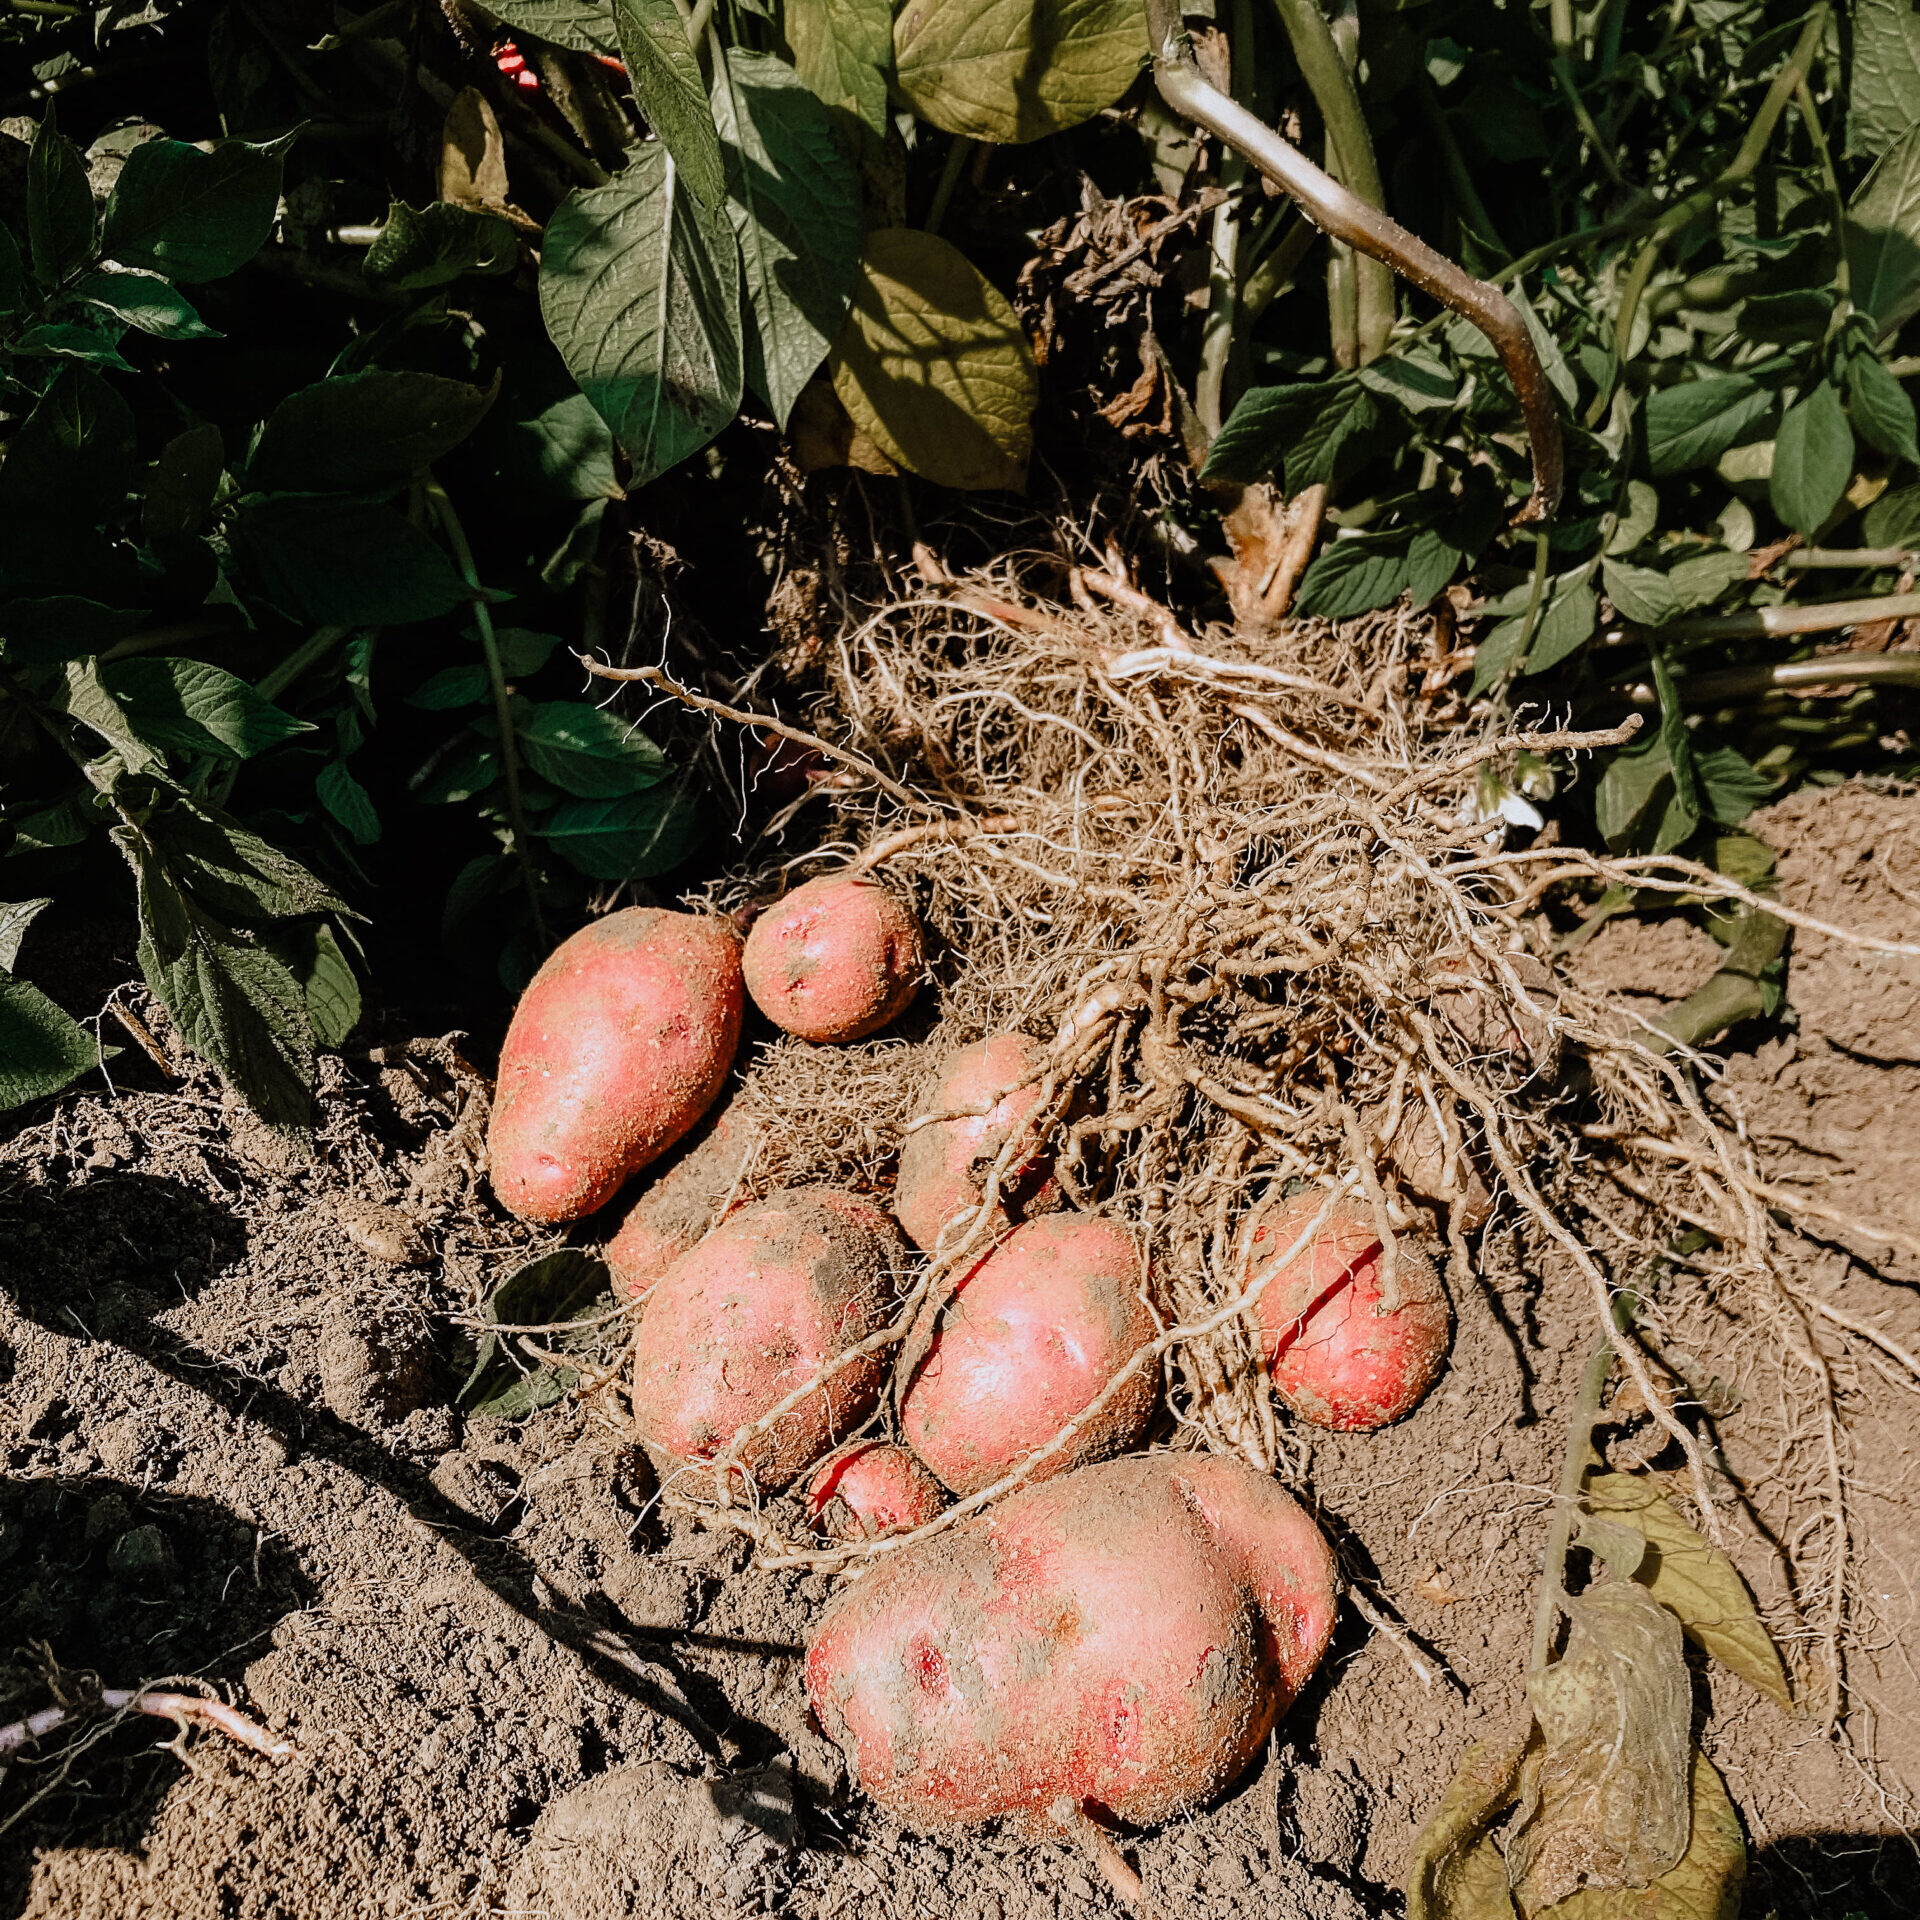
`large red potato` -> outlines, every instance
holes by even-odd
[[[960,1048],[945,1060],[917,1103],[916,1118],[940,1114],[963,1115],[910,1129],[901,1147],[894,1213],[910,1240],[930,1253],[949,1222],[978,1208],[988,1173],[1011,1138],[1032,1119],[1041,1098],[1037,1074],[1047,1053],[1042,1044],[1021,1033],[1003,1033]],[[1058,1195],[1050,1180],[1051,1156],[1037,1153],[1012,1161],[1003,1176],[991,1220],[996,1238],[1045,1196]]]
[[[1059,1799],[1138,1825],[1154,1825],[1200,1803],[1228,1784],[1261,1749],[1273,1724],[1311,1674],[1332,1632],[1338,1586],[1332,1554],[1311,1518],[1271,1480],[1232,1460],[1190,1454],[1137,1456],[1097,1464],[1026,1490],[951,1530],[898,1550],[830,1605],[809,1646],[804,1674],[812,1709],[866,1791],[889,1813],[921,1831],[1010,1816],[1032,1832],[1051,1828]]]
[[[868,1440],[849,1443],[820,1464],[807,1483],[805,1503],[809,1520],[832,1537],[843,1540],[869,1539],[893,1528],[918,1526],[936,1517],[948,1505],[945,1492],[924,1465],[903,1447],[886,1441]]]
[[[758,917],[748,935],[744,956],[745,984],[756,1005],[782,1030],[814,1042],[847,1042],[867,1037],[894,1019],[914,997],[925,964],[921,928],[915,914],[881,883],[859,875],[832,874],[805,883]]]
[[[1134,1239],[1118,1224],[1095,1216],[1059,1212],[1018,1227],[968,1271],[935,1313],[930,1306],[909,1337],[909,1349],[926,1342],[901,1396],[900,1413],[904,1439],[945,1485],[962,1496],[990,1485],[1020,1457],[1049,1441],[1093,1401],[1125,1363],[1159,1331],[1146,1301],[1146,1267]],[[1139,1441],[1151,1416],[1158,1385],[1157,1370],[1145,1365],[1067,1446],[1036,1469],[1036,1479],[1121,1451]]]
[[[1448,1343],[1449,1317],[1446,1299],[1432,1262],[1407,1239],[1398,1243],[1396,1280],[1401,1302],[1392,1312],[1382,1312],[1383,1248],[1369,1209],[1340,1203],[1308,1247],[1272,1277],[1254,1308],[1265,1357],[1279,1397],[1295,1414],[1312,1424],[1336,1430],[1372,1429],[1397,1420],[1419,1402],[1441,1370]],[[1247,1272],[1249,1280],[1282,1257],[1319,1214],[1325,1197],[1313,1193],[1262,1208],[1251,1236]]]
[[[603,1250],[618,1290],[633,1298],[643,1294],[718,1222],[745,1202],[744,1177],[765,1137],[762,1123],[737,1100],[713,1115],[645,1185]]]
[[[895,1276],[908,1256],[892,1220],[860,1197],[821,1187],[788,1189],[735,1213],[671,1266],[650,1294],[634,1343],[633,1401],[638,1438],[657,1454],[687,1465],[714,1458],[729,1448],[738,1433],[812,1378],[825,1363],[885,1327],[896,1296]],[[742,1462],[763,1488],[783,1488],[874,1410],[887,1376],[886,1357],[877,1352],[849,1365],[749,1445]]]
[[[597,1210],[629,1179],[689,1132],[718,1096],[738,1046],[743,1012],[740,946],[732,927],[716,918],[634,907],[593,922],[561,944],[534,975],[516,1009],[503,1045],[488,1138],[491,1180],[500,1202],[521,1218],[554,1225]]]

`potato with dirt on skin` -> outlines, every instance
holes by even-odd
[[[817,1467],[806,1484],[805,1505],[809,1521],[833,1538],[847,1541],[871,1539],[894,1529],[919,1526],[936,1517],[947,1506],[947,1494],[925,1466],[907,1449],[891,1442],[863,1439],[840,1448]]]
[[[1047,1056],[1043,1044],[1018,1032],[997,1034],[960,1048],[944,1059],[916,1104],[915,1120],[901,1144],[894,1212],[911,1241],[931,1253],[948,1223],[979,1208],[988,1174],[1009,1141],[1032,1121],[1040,1102],[1040,1074]],[[1051,1177],[1052,1155],[1039,1150],[1037,1140],[1033,1153],[1016,1157],[1002,1175],[989,1230],[995,1238],[1027,1214],[1059,1204],[1059,1189]]]
[[[825,1186],[786,1189],[732,1215],[669,1268],[650,1293],[634,1342],[632,1392],[637,1435],[652,1452],[680,1465],[711,1460],[730,1449],[738,1435],[845,1352],[886,1327],[896,1295],[895,1277],[909,1256],[893,1222],[869,1201]],[[763,1488],[782,1489],[874,1410],[888,1375],[886,1357],[877,1351],[852,1362],[747,1445],[741,1463]]]
[[[627,1211],[602,1251],[619,1293],[635,1299],[646,1293],[674,1262],[726,1216],[749,1202],[744,1177],[765,1140],[765,1125],[737,1099],[707,1119],[658,1170]]]
[[[943,1301],[930,1301],[907,1340],[909,1355],[924,1341],[900,1398],[901,1431],[910,1446],[948,1488],[964,1496],[998,1480],[1020,1457],[1049,1442],[1096,1399],[1124,1364],[1159,1331],[1146,1299],[1147,1266],[1132,1236],[1116,1222],[1084,1214],[1058,1212],[1019,1226],[965,1273]],[[1039,1479],[1124,1450],[1142,1438],[1157,1396],[1158,1371],[1144,1365],[1068,1444],[1033,1470]]]
[[[804,1678],[815,1715],[863,1787],[886,1812],[919,1831],[951,1829],[1006,1815],[1030,1833],[1057,1830],[1062,1805],[1152,1826],[1200,1804],[1229,1784],[1263,1748],[1272,1726],[1313,1672],[1332,1631],[1338,1586],[1331,1550],[1308,1514],[1273,1481],[1241,1463],[1199,1453],[1108,1460],[1024,1490],[947,1531],[899,1549],[831,1604],[809,1643]]]
[[[503,1044],[488,1135],[490,1178],[501,1203],[521,1218],[552,1225],[597,1211],[628,1180],[692,1130],[720,1093],[739,1042],[743,1012],[740,943],[729,923],[711,917],[632,907],[597,920],[564,941],[545,961],[520,998]]]
[[[1437,1272],[1429,1258],[1407,1239],[1398,1241],[1395,1280],[1400,1304],[1384,1311],[1385,1252],[1370,1209],[1340,1201],[1307,1247],[1275,1272],[1252,1309],[1275,1390],[1287,1408],[1311,1424],[1342,1431],[1373,1429],[1401,1418],[1422,1398],[1440,1372],[1448,1346],[1449,1312]],[[1245,1274],[1247,1284],[1282,1257],[1314,1222],[1325,1203],[1323,1195],[1307,1193],[1294,1200],[1266,1204],[1255,1213]]]
[[[925,963],[919,919],[889,889],[867,876],[839,872],[808,881],[761,914],[748,933],[744,956],[746,988],[759,1009],[782,1030],[813,1042],[850,1042],[867,1037],[892,1021],[914,997]]]

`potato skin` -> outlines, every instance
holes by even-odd
[[[901,1429],[906,1441],[946,1486],[962,1496],[994,1482],[1020,1456],[1044,1444],[1092,1402],[1126,1361],[1158,1331],[1144,1299],[1145,1266],[1133,1238],[1114,1222],[1074,1212],[1048,1215],[1017,1228],[970,1269],[936,1312],[931,1301],[908,1338],[909,1353],[924,1338],[927,1344],[900,1396]],[[1040,1480],[1124,1450],[1143,1435],[1157,1395],[1158,1371],[1144,1367],[1070,1444],[1035,1470]]]
[[[924,965],[923,937],[917,916],[884,886],[866,877],[840,873],[809,880],[759,916],[748,934],[744,957],[746,988],[761,1011],[783,1030],[813,1042],[849,1042],[872,1035],[903,1011],[916,992]]]
[[[1402,1417],[1421,1399],[1440,1372],[1448,1345],[1450,1313],[1432,1261],[1407,1239],[1398,1244],[1397,1279],[1403,1302],[1392,1314],[1379,1313],[1383,1250],[1369,1210],[1341,1203],[1310,1247],[1271,1280],[1253,1309],[1276,1392],[1293,1413],[1312,1424],[1343,1431],[1377,1428]],[[1260,1209],[1251,1235],[1247,1278],[1284,1253],[1319,1214],[1324,1198],[1311,1194]]]
[[[936,1122],[908,1132],[901,1147],[894,1212],[907,1236],[923,1251],[932,1252],[947,1222],[978,1207],[988,1172],[1007,1143],[1039,1106],[1040,1085],[1032,1076],[1045,1060],[1046,1048],[1022,1033],[1003,1033],[960,1048],[946,1058],[916,1105],[916,1117],[994,1104],[986,1114]],[[1008,1167],[991,1220],[996,1237],[1031,1210],[1044,1211],[1046,1198],[1059,1199],[1050,1179],[1051,1155],[1038,1154]]]
[[[650,1295],[633,1347],[633,1397],[637,1436],[650,1450],[680,1464],[712,1459],[727,1449],[737,1433],[814,1375],[825,1362],[885,1326],[896,1291],[893,1278],[908,1256],[893,1222],[869,1201],[827,1187],[786,1189],[730,1216],[669,1268]],[[874,1409],[887,1377],[886,1357],[877,1352],[849,1366],[750,1445],[743,1462],[763,1488],[782,1489]]]
[[[947,1495],[924,1465],[905,1448],[883,1440],[854,1441],[831,1455],[817,1467],[807,1483],[805,1503],[809,1520],[836,1540],[869,1539],[895,1527],[913,1527],[935,1518],[947,1505]]]
[[[646,1293],[674,1262],[726,1216],[748,1202],[742,1180],[763,1140],[763,1124],[737,1100],[710,1117],[650,1179],[602,1250],[619,1292],[634,1298]]]
[[[891,1815],[924,1832],[1008,1816],[1030,1831],[1045,1831],[1058,1796],[1134,1825],[1154,1825],[1200,1803],[1228,1784],[1261,1749],[1274,1722],[1313,1671],[1332,1631],[1338,1586],[1331,1551],[1311,1519],[1276,1483],[1240,1463],[1201,1455],[1160,1455],[1109,1460],[1022,1491],[981,1515],[887,1557],[827,1609],[809,1646],[804,1673],[811,1706],[866,1791]]]
[[[491,1181],[502,1204],[521,1218],[553,1225],[596,1211],[631,1177],[685,1136],[709,1108],[722,1088],[739,1042],[743,1013],[740,945],[731,925],[717,918],[632,907],[594,922],[562,943],[539,969],[517,1006],[502,1048],[488,1138]]]

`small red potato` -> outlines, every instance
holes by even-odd
[[[762,1124],[737,1101],[709,1118],[653,1177],[628,1210],[603,1252],[618,1291],[636,1299],[653,1286],[669,1266],[731,1212],[747,1202],[743,1179],[763,1140]]]
[[[828,1361],[884,1327],[896,1296],[894,1277],[908,1256],[892,1220],[860,1197],[820,1186],[784,1190],[729,1217],[672,1265],[652,1290],[634,1342],[633,1399],[638,1438],[655,1453],[680,1464],[709,1460],[729,1449],[738,1433],[812,1378]],[[873,1411],[887,1377],[887,1358],[878,1351],[850,1364],[747,1446],[742,1463],[764,1488],[782,1489]]]
[[[537,971],[516,1008],[503,1045],[488,1137],[491,1181],[502,1204],[521,1218],[548,1224],[566,1223],[599,1209],[626,1181],[688,1134],[719,1095],[738,1045],[743,1013],[740,944],[731,926],[716,918],[634,907],[593,922],[561,944]]]
[[[843,1540],[871,1539],[893,1528],[918,1526],[936,1517],[947,1505],[945,1492],[924,1465],[903,1447],[880,1440],[856,1441],[834,1453],[816,1469],[807,1484],[805,1502],[808,1519],[832,1538]]]
[[[889,1556],[830,1605],[809,1646],[804,1673],[812,1709],[864,1788],[887,1813],[924,1832],[1009,1816],[1030,1833],[1057,1828],[1061,1801],[1136,1825],[1154,1825],[1203,1802],[1239,1775],[1314,1669],[1332,1632],[1338,1587],[1332,1553],[1311,1518],[1271,1480],[1238,1462],[1194,1453],[1113,1459],[1024,1490],[976,1517]]]
[[[924,1251],[932,1252],[948,1222],[979,1207],[987,1174],[1011,1138],[1032,1119],[1041,1097],[1037,1074],[1047,1051],[1041,1043],[1021,1033],[1004,1033],[960,1048],[945,1060],[916,1106],[916,1117],[958,1113],[965,1117],[935,1121],[908,1131],[901,1149],[894,1213],[910,1239]],[[1040,1211],[1057,1192],[1050,1179],[1051,1155],[1037,1154],[1011,1163],[1002,1178],[992,1220],[996,1238],[1029,1210]]]
[[[885,887],[868,877],[839,873],[804,883],[760,916],[748,934],[744,957],[745,984],[755,1003],[779,1028],[811,1042],[848,1042],[867,1037],[892,1021],[914,997],[924,966],[922,934],[916,915]]]
[[[1254,1307],[1265,1357],[1280,1399],[1302,1420],[1335,1430],[1373,1429],[1399,1419],[1418,1403],[1440,1372],[1448,1345],[1449,1317],[1445,1296],[1432,1262],[1408,1240],[1399,1241],[1396,1278],[1401,1303],[1392,1312],[1382,1311],[1383,1251],[1370,1210],[1341,1203],[1306,1249],[1273,1276]],[[1325,1201],[1319,1194],[1263,1207],[1253,1227],[1247,1271],[1249,1280],[1282,1256],[1314,1221]]]
[[[1158,1330],[1145,1299],[1146,1265],[1133,1238],[1115,1222],[1074,1212],[1044,1216],[1017,1228],[969,1270],[938,1310],[923,1313],[908,1341],[909,1351],[926,1342],[899,1401],[905,1440],[948,1488],[963,1496],[995,1482],[1019,1457],[1048,1442],[1099,1395],[1115,1374]],[[1158,1385],[1157,1370],[1144,1366],[1063,1450],[1035,1469],[1036,1480],[1124,1450],[1139,1441],[1151,1416]]]

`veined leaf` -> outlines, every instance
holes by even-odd
[[[359,981],[334,929],[324,920],[288,928],[283,938],[276,938],[274,944],[302,991],[315,1044],[326,1049],[343,1045],[360,1021],[363,1004]]]
[[[249,261],[270,236],[279,200],[284,157],[296,136],[257,145],[236,139],[222,141],[209,152],[176,140],[156,139],[135,147],[126,160],[105,207],[103,250],[122,266],[153,269],[173,280],[191,283],[223,278]]]
[[[241,761],[315,727],[262,698],[248,683],[209,663],[179,657],[130,659],[100,665],[99,679],[119,705],[134,733],[162,752],[211,755]]]
[[[1852,15],[1853,55],[1846,98],[1847,116],[1846,152],[1851,155],[1884,153],[1920,116],[1920,19],[1909,0],[1854,0]]]
[[[559,1329],[569,1322],[585,1318],[612,1306],[610,1273],[603,1259],[587,1250],[566,1248],[544,1256],[518,1268],[494,1289],[482,1308],[483,1319],[499,1326],[547,1325]],[[572,1370],[544,1363],[529,1372],[519,1365],[499,1334],[489,1332],[480,1342],[470,1374],[455,1397],[462,1412],[504,1419],[519,1418],[562,1397],[577,1377]],[[550,1337],[542,1343],[550,1348],[557,1343]]]
[[[249,560],[267,597],[290,613],[319,625],[402,625],[444,614],[470,599],[468,586],[443,550],[392,507],[361,501],[277,495],[245,504],[233,524],[236,544]]]
[[[1920,310],[1920,121],[1915,121],[1886,149],[1848,205],[1845,235],[1852,298],[1857,308],[1871,317],[1883,338]]]
[[[147,616],[140,610],[111,607],[73,596],[13,599],[0,606],[0,660],[12,665],[54,665],[100,652],[142,625]]]
[[[635,99],[658,138],[672,156],[686,186],[706,208],[718,212],[727,191],[719,137],[700,68],[674,0],[613,0],[613,14],[621,53],[631,81]]]
[[[1774,396],[1745,375],[1722,375],[1662,388],[1649,395],[1643,411],[1650,471],[1656,479],[1713,463],[1749,428],[1772,411]]]
[[[1301,581],[1294,609],[1301,617],[1346,618],[1391,605],[1407,587],[1411,568],[1408,548],[1384,547],[1353,541],[1335,541],[1324,548],[1307,569]],[[1450,549],[1449,573],[1460,556]]]
[[[418,291],[449,284],[467,275],[496,276],[513,272],[520,254],[513,226],[498,214],[440,200],[416,210],[403,201],[391,202],[383,228],[362,261],[362,273],[371,284],[403,291]]]
[[[894,49],[898,89],[919,115],[948,133],[1000,143],[1032,141],[1080,123],[1118,99],[1136,77],[1148,55],[1144,11],[1132,0],[981,0],[975,5],[955,5],[949,0],[907,0],[894,21]]]
[[[34,134],[27,161],[27,204],[29,252],[35,278],[50,291],[71,280],[93,257],[96,233],[95,209],[85,161],[78,148],[58,131],[54,110],[49,106]]]
[[[887,73],[893,58],[893,21],[890,0],[787,0],[783,16],[784,29],[794,52],[798,79],[828,106],[848,113],[877,137],[886,134]]]
[[[594,878],[612,880],[650,877],[678,866],[698,844],[701,808],[685,786],[659,786],[618,798],[573,800],[555,808],[535,830],[575,867]]]
[[[727,210],[744,262],[746,383],[766,399],[783,431],[799,393],[821,365],[848,312],[862,257],[859,174],[835,135],[830,111],[799,80],[792,69],[770,56],[729,49],[714,74],[713,110],[722,140],[728,186]]]
[[[30,925],[46,907],[52,904],[51,896],[23,902],[0,902],[0,972],[11,972],[15,969],[21,944]]]
[[[179,432],[163,446],[153,468],[142,504],[142,532],[149,543],[186,536],[199,531],[217,495],[224,468],[224,442],[218,426],[208,423]]]
[[[1914,404],[1901,382],[1877,355],[1866,352],[1853,355],[1847,366],[1848,411],[1855,428],[1868,443],[1885,454],[1920,466],[1920,444],[1916,440],[1916,416]]]
[[[627,449],[634,467],[633,484],[643,485],[705,446],[736,414],[744,384],[739,312],[739,249],[719,214],[707,215],[682,183],[667,149],[656,144],[641,148],[624,171],[604,186],[571,194],[548,223],[540,277],[540,303],[549,333],[578,384]]]
[[[607,0],[502,0],[488,9],[518,32],[576,52],[619,58],[621,50]]]
[[[359,845],[370,845],[380,840],[382,829],[378,814],[366,789],[342,760],[333,760],[323,767],[316,778],[316,795],[327,812]]]
[[[98,374],[80,365],[64,367],[8,442],[0,474],[0,516],[36,523],[58,521],[94,528],[118,513],[134,478],[134,420],[127,402]]]
[[[263,490],[305,492],[365,490],[404,482],[462,442],[473,432],[492,404],[494,391],[425,372],[372,370],[324,379],[289,395],[269,414],[247,468],[249,484]]]
[[[531,770],[571,794],[586,799],[616,798],[659,784],[671,770],[659,747],[633,725],[603,708],[579,702],[549,702],[531,705],[516,721],[516,736]]]
[[[74,289],[74,297],[100,307],[124,323],[154,337],[175,340],[222,338],[218,331],[206,325],[186,298],[166,278],[150,272],[129,270],[103,270],[86,275]]]
[[[98,1041],[38,988],[0,967],[0,1111],[58,1092],[99,1061]]]
[[[1406,1920],[1513,1920],[1505,1862],[1489,1831],[1514,1800],[1522,1758],[1530,1743],[1530,1728],[1524,1723],[1507,1734],[1470,1745],[1435,1811],[1429,1815],[1417,1838],[1407,1884]]]
[[[1839,392],[1829,381],[1823,380],[1785,413],[1776,441],[1770,481],[1771,501],[1781,519],[1810,539],[1814,536],[1839,502],[1853,471],[1854,439]]]
[[[1032,445],[1031,417],[1038,398],[1037,373],[1026,337],[1011,304],[954,246],[917,229],[893,228],[871,234],[851,313],[829,359],[834,389],[856,426],[898,464],[939,484],[964,489],[1023,489]]]
[[[1289,494],[1341,477],[1348,445],[1374,425],[1378,417],[1377,405],[1360,379],[1340,379],[1255,388],[1244,394],[1209,447],[1202,478],[1250,484],[1270,473],[1279,473]]]
[[[1602,560],[1602,576],[1608,596],[1618,611],[1627,619],[1644,625],[1658,626],[1678,616],[1679,607],[1666,575],[1658,569],[1639,567],[1609,556]]]

